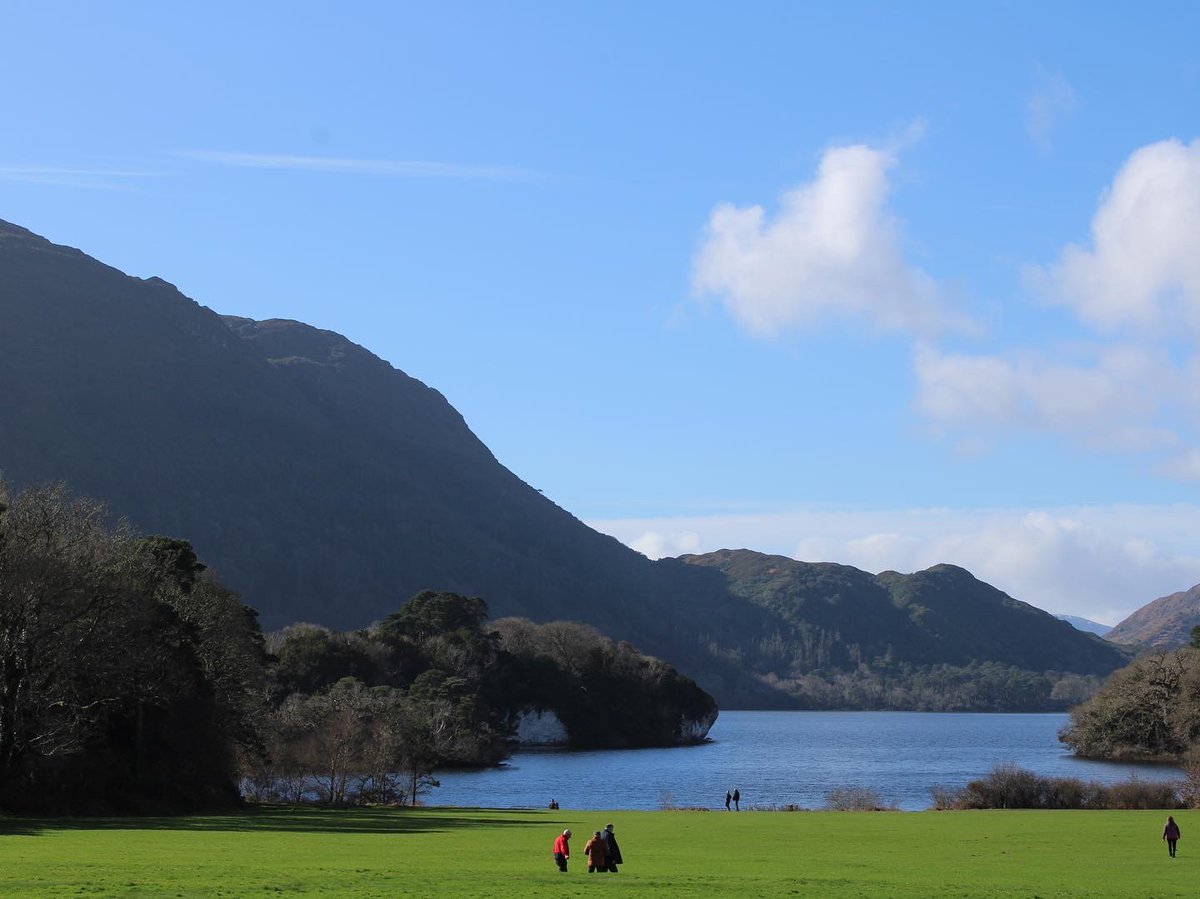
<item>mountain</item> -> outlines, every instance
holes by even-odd
[[[71,248],[58,246],[18,226],[0,222],[0,470],[13,485],[62,479],[77,493],[100,497],[142,531],[182,537],[257,609],[267,630],[305,619],[340,629],[362,627],[393,612],[409,597],[426,588],[483,596],[494,616],[577,619],[716,681],[732,696],[736,683],[752,693],[763,691],[727,659],[715,657],[687,624],[695,611],[716,622],[725,613],[667,602],[660,567],[612,538],[590,529],[502,466],[442,395],[341,336],[297,322],[224,317],[186,297],[165,280],[132,278]]]
[[[465,592],[487,587],[493,610],[509,614],[541,614],[548,584],[618,582],[629,592],[650,574],[651,565],[614,540],[589,529],[501,466],[442,396],[340,336],[296,322],[224,318],[188,299],[165,281],[136,279],[10,225],[0,227],[0,462],[10,480],[64,479],[78,492],[101,497],[143,529],[185,536],[254,602],[268,628],[308,617],[339,628],[366,624],[426,586]],[[584,587],[578,600],[599,600],[601,592]]]
[[[1189,645],[1192,627],[1200,624],[1200,584],[1187,590],[1161,597],[1140,608],[1116,625],[1105,637],[1115,643],[1166,649],[1172,649]]]
[[[362,627],[395,611],[405,599],[426,588],[482,596],[495,616],[578,620],[674,663],[729,706],[832,703],[806,693],[817,673],[868,670],[895,681],[931,666],[997,666],[1013,671],[1105,674],[1125,661],[1122,652],[1006,596],[951,565],[912,574],[869,574],[845,566],[809,564],[742,551],[653,562],[575,519],[500,464],[442,395],[341,336],[294,321],[263,321],[218,315],[159,278],[137,279],[17,226],[0,222],[0,470],[12,485],[63,479],[75,492],[98,497],[142,531],[182,537],[259,611],[266,629],[306,620],[341,629]],[[1020,694],[998,693],[986,704],[1033,704],[1053,689],[1049,680]],[[867,707],[906,707],[912,694],[895,691],[852,700]],[[983,700],[956,681],[952,707],[974,708]]]
[[[1103,637],[1112,630],[1112,626],[1106,625],[1086,618],[1064,614],[1055,616],[1061,620],[1065,621],[1077,629]]]
[[[849,566],[827,563],[810,563],[743,550],[725,551],[680,557],[687,564],[720,571],[727,576],[727,590],[756,608],[768,611],[781,626],[776,649],[794,665],[814,669],[845,669],[891,663],[964,666],[989,660],[1029,671],[1054,670],[1104,674],[1121,661],[1111,646],[977,579],[960,567],[943,564],[910,575],[889,571],[874,575]]]

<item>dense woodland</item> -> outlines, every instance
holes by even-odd
[[[186,543],[160,538],[141,538],[124,528],[109,529],[100,504],[70,497],[62,486],[31,488],[9,498],[0,484],[0,803],[6,808],[89,812],[112,808],[147,809],[219,804],[236,801],[237,754],[257,751],[265,682],[264,652],[254,613],[203,569]]]
[[[438,766],[492,764],[510,752],[514,724],[524,708],[554,710],[578,746],[631,746],[675,743],[689,718],[711,722],[717,711],[711,696],[667,665],[582,625],[505,620],[489,624],[483,600],[446,593],[422,592],[376,626],[343,634],[312,625],[295,625],[264,641],[255,613],[211,574],[185,541],[137,535],[123,525],[111,527],[100,503],[71,497],[63,485],[30,488],[11,496],[0,482],[0,809],[78,813],[179,810],[236,803],[243,778],[257,796],[330,802],[413,802]]]
[[[1141,656],[1128,666],[1113,674],[1095,696],[1072,711],[1070,724],[1060,738],[1078,754],[1094,758],[1184,761],[1189,767],[1200,767],[1200,626],[1192,629],[1192,642],[1189,647],[1174,651],[1157,651]]]

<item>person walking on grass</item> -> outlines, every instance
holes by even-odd
[[[569,843],[572,833],[569,829],[565,829],[555,840],[552,851],[554,860],[556,864],[561,872],[567,872],[567,865],[570,855]]]
[[[1174,820],[1173,816],[1169,816],[1163,831],[1162,839],[1168,843],[1169,856],[1172,858],[1176,857],[1176,845],[1181,833],[1179,826]]]
[[[588,858],[588,873],[603,873],[607,872],[606,843],[602,837],[600,831],[596,831],[591,839],[585,844],[584,851]]]
[[[725,807],[728,812],[731,807],[732,795],[728,789],[725,796]]]
[[[740,792],[738,788],[734,788],[732,796],[735,811],[740,811]]]
[[[605,829],[601,834],[601,838],[606,842],[605,853],[607,867],[607,871],[611,873],[618,873],[618,865],[623,864],[623,858],[614,833],[614,825],[610,823],[605,825]]]

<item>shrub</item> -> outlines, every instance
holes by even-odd
[[[1043,808],[1041,779],[1032,772],[1019,768],[1015,763],[997,763],[985,778],[968,783],[965,793],[968,807],[997,809],[1012,808]]]
[[[1153,782],[1141,780],[1132,774],[1128,780],[1104,787],[1102,792],[1104,808],[1115,809],[1149,809],[1176,808],[1182,805],[1180,798],[1181,786],[1179,782]]]
[[[930,789],[933,810],[953,810],[967,808],[967,798],[965,788],[956,788],[941,784],[935,784]]]
[[[1083,781],[1077,778],[1040,776],[1011,764],[999,764],[985,777],[969,783],[965,789],[957,793],[939,785],[931,790],[935,809],[963,808],[986,809],[1147,809],[1183,807],[1188,795],[1188,782],[1161,782],[1145,781],[1132,774],[1127,781],[1106,785],[1093,781]]]
[[[847,786],[833,789],[826,794],[826,808],[836,811],[875,811],[894,810],[895,806],[885,806],[883,800],[876,791],[858,786]]]

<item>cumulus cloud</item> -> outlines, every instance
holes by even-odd
[[[1091,224],[1091,246],[1067,245],[1054,265],[1029,271],[1031,282],[1046,296],[1071,308],[1086,325],[1106,331],[1132,327],[1151,334],[1164,334],[1183,326],[1194,336],[1200,333],[1200,251],[1196,248],[1200,227],[1200,139],[1185,144],[1178,140],[1161,141],[1136,150],[1123,165],[1101,201]]]
[[[998,435],[1013,431],[1032,431],[1065,435],[1099,449],[1136,452],[1171,448],[1179,442],[1179,435],[1163,421],[1183,393],[1184,383],[1168,357],[1149,349],[1129,345],[1098,348],[1086,362],[1071,362],[1030,351],[1010,358],[942,352],[926,345],[916,352],[917,410],[941,432],[970,431],[977,439],[981,432]]]
[[[742,208],[726,203],[714,208],[692,267],[695,292],[718,297],[739,324],[760,337],[846,318],[864,320],[881,329],[929,333],[963,325],[965,320],[951,312],[942,291],[930,276],[907,263],[901,250],[897,223],[885,207],[889,190],[888,173],[897,163],[893,153],[863,145],[833,147],[824,154],[815,180],[785,192],[773,217],[760,205]]]
[[[808,561],[849,564],[873,572],[885,570],[916,571],[944,561],[961,566],[1016,598],[1056,614],[1072,614],[1114,624],[1148,601],[1200,583],[1200,559],[1190,538],[1200,529],[1200,505],[1123,505],[1032,510],[1010,509],[807,510],[671,518],[595,521],[591,525],[640,549],[643,534],[688,534],[688,553],[747,546]],[[668,540],[658,544],[663,555],[678,554]]]
[[[1034,142],[1044,153],[1049,151],[1053,129],[1065,115],[1069,114],[1076,107],[1076,95],[1074,90],[1061,73],[1043,73],[1037,88],[1027,104],[1027,131]]]
[[[1031,431],[1061,435],[1092,449],[1151,454],[1147,467],[1160,475],[1183,480],[1200,480],[1200,359],[1195,342],[1200,332],[1200,141],[1167,140],[1140,148],[1125,161],[1099,202],[1091,223],[1090,245],[1068,244],[1053,264],[1026,270],[1027,282],[1045,298],[1072,311],[1082,340],[1067,348],[1043,345],[1008,353],[947,353],[925,346],[915,352],[916,407],[936,432],[978,442],[981,437]]]

